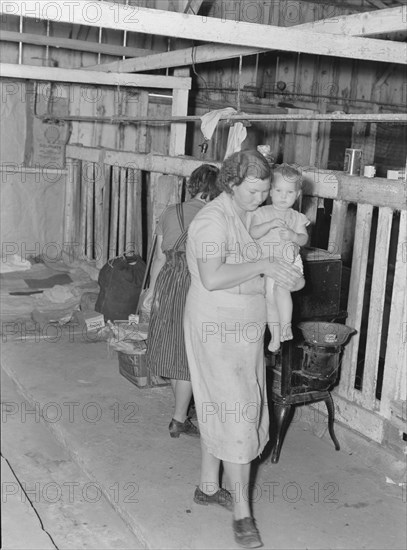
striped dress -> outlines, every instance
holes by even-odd
[[[190,377],[184,341],[183,321],[185,302],[190,283],[190,275],[186,261],[185,246],[187,235],[187,229],[184,225],[183,210],[181,204],[175,205],[180,229],[180,234],[172,249],[165,251],[166,261],[157,278],[155,286],[150,319],[146,356],[147,366],[153,374],[170,379],[190,380]]]

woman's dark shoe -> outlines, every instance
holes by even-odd
[[[247,517],[242,519],[233,521],[233,528],[235,540],[238,544],[244,548],[257,548],[263,546],[259,533],[256,527],[254,519],[250,517]]]
[[[198,427],[193,424],[188,417],[183,423],[173,419],[169,425],[169,430],[171,438],[178,438],[183,432],[183,434],[195,437],[200,437],[200,433]]]
[[[232,495],[226,489],[222,488],[212,495],[208,495],[202,491],[197,487],[194,494],[194,502],[198,504],[203,505],[217,504],[225,508],[230,511],[234,510],[233,509],[233,502]]]

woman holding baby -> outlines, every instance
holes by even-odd
[[[235,153],[224,161],[217,180],[222,193],[198,213],[189,227],[187,247],[187,261],[191,276],[191,284],[186,301],[184,323],[186,348],[201,437],[201,478],[193,499],[198,504],[218,504],[233,512],[233,529],[236,542],[246,548],[258,547],[262,544],[247,497],[251,462],[261,454],[269,438],[269,416],[267,404],[263,341],[266,322],[265,277],[273,278],[275,284],[289,292],[303,288],[304,280],[300,271],[295,265],[279,257],[263,257],[261,249],[250,234],[253,215],[270,193],[272,174],[269,162],[255,149]],[[220,462],[223,466],[228,490],[220,487]]]

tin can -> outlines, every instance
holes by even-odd
[[[367,165],[365,166],[364,167],[364,176],[369,178],[373,178],[374,177],[376,173],[376,169],[374,165]]]
[[[357,149],[347,148],[345,151],[344,168],[344,172],[350,175],[360,175],[361,164],[362,158],[362,149]]]

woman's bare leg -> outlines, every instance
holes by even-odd
[[[190,381],[183,380],[179,380],[171,379],[171,384],[175,399],[175,408],[173,416],[174,419],[182,423],[186,420],[188,408],[192,397],[192,386]]]
[[[209,495],[213,495],[215,493],[219,490],[219,479],[220,459],[216,458],[210,453],[202,440],[201,441],[201,476],[199,488],[205,493]]]
[[[235,520],[251,517],[250,505],[248,495],[249,491],[250,463],[244,464],[240,464],[223,461],[224,469],[230,485],[234,506],[233,514]]]

